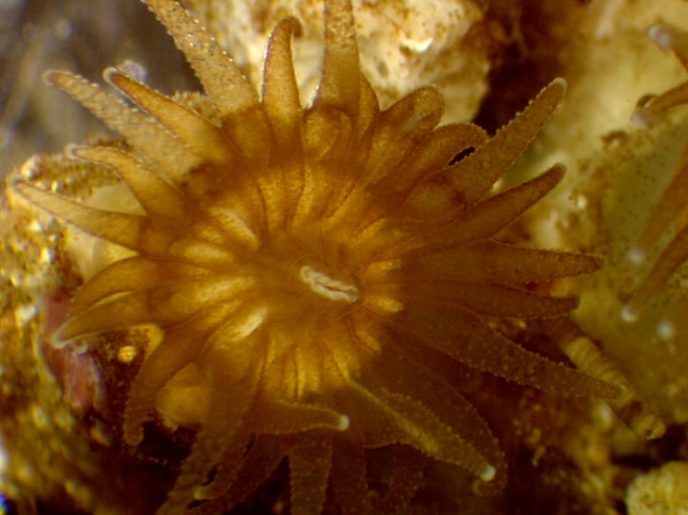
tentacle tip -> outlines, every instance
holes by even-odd
[[[562,90],[562,94],[566,92],[568,85],[567,80],[562,77],[557,77],[550,83],[550,87],[556,86],[557,87]]]
[[[653,117],[651,111],[643,107],[640,107],[635,109],[631,115],[630,121],[634,127],[642,129],[646,127],[653,121]]]
[[[64,153],[68,158],[81,160],[85,159],[80,155],[79,156],[79,151],[84,147],[80,145],[76,144],[68,144],[64,149]]]
[[[673,321],[666,319],[661,319],[657,324],[655,328],[655,332],[658,338],[663,341],[669,341],[673,340],[676,336],[676,326]]]
[[[557,182],[559,182],[564,176],[567,170],[566,165],[563,163],[555,163],[550,169],[550,173],[554,176],[556,177]]]
[[[284,26],[290,31],[293,36],[298,38],[302,36],[303,30],[302,25],[299,19],[293,16],[287,16],[281,20],[278,24]]]
[[[552,81],[552,85],[556,85],[558,86],[565,91],[567,87],[568,89],[568,83],[564,77],[558,77]]]
[[[643,435],[647,440],[652,440],[660,438],[666,433],[666,426],[663,421],[659,419],[656,415],[652,414],[646,417],[646,423],[644,428]]]
[[[341,415],[339,421],[337,428],[340,431],[346,431],[350,426],[350,419],[349,417],[345,415]]]
[[[59,70],[49,69],[42,73],[41,78],[43,82],[47,85],[52,86],[57,86],[59,82],[59,78],[65,73]]]
[[[644,251],[638,247],[631,247],[627,252],[625,257],[628,262],[636,266],[639,266],[645,263],[646,256]]]
[[[110,67],[105,68],[102,74],[104,80],[109,84],[117,88],[117,82],[123,74],[118,68],[110,66]]]
[[[667,26],[659,24],[656,24],[649,27],[647,31],[647,35],[657,46],[663,50],[670,50],[673,48],[675,41],[675,36],[673,31]]]
[[[630,304],[623,306],[621,310],[620,315],[621,320],[627,323],[633,323],[637,320],[638,316],[638,311],[636,307]]]
[[[142,64],[132,60],[128,59],[116,66],[116,69],[125,75],[139,82],[144,82],[147,74],[147,70]]]
[[[62,326],[58,330],[53,333],[49,340],[50,346],[56,349],[62,349],[66,347],[70,340],[64,337],[62,333]]]
[[[492,465],[488,464],[484,469],[480,475],[480,480],[484,482],[489,482],[493,481],[496,476],[496,468]]]

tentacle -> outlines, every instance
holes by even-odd
[[[638,243],[638,249],[644,256],[654,246],[665,231],[669,228],[683,225],[688,223],[688,146],[685,146],[679,162],[674,171],[670,182],[648,218]]]
[[[481,491],[496,493],[506,485],[507,469],[506,460],[497,440],[487,424],[478,413],[475,407],[457,390],[456,385],[465,386],[458,381],[455,373],[467,374],[454,366],[448,366],[456,362],[446,359],[446,355],[435,353],[430,349],[420,349],[418,343],[409,338],[409,334],[390,325],[383,327],[361,325],[356,332],[360,339],[372,339],[385,349],[384,358],[374,359],[364,371],[361,381],[366,382],[370,380],[383,384],[390,391],[412,391],[415,398],[434,413],[440,414],[444,423],[454,432],[467,440],[485,459],[494,468],[483,471],[487,474],[477,485]],[[490,479],[489,471],[495,474]]]
[[[444,309],[435,305],[429,307],[417,302],[416,306],[399,315],[393,323],[398,330],[412,336],[421,342],[444,353],[460,362],[475,368],[520,384],[529,385],[544,390],[572,396],[593,396],[605,398],[614,398],[621,394],[617,386],[598,380],[564,365],[552,361],[527,350],[493,330],[477,316],[464,309],[456,307]]]
[[[291,499],[291,515],[308,515],[321,513],[325,503],[329,477],[332,466],[333,452],[330,439],[321,434],[314,434],[312,438],[301,438],[294,442],[288,451],[290,473]]]
[[[104,92],[98,85],[89,82],[79,76],[64,71],[49,71],[44,74],[45,80],[62,90],[80,103],[105,123],[111,129],[121,134],[138,153],[158,165],[164,174],[172,180],[178,180],[187,172],[201,164],[201,158],[187,147],[175,136],[164,127],[140,111],[133,109],[117,98]]]
[[[211,394],[207,416],[198,433],[189,456],[184,460],[180,473],[166,501],[158,511],[161,515],[176,514],[185,510],[190,502],[196,498],[198,486],[205,483],[208,475],[234,440],[236,435],[241,432],[245,416],[255,400],[258,385],[263,368],[264,353],[259,347],[260,339],[232,341],[219,329],[207,346],[201,359],[201,367],[207,371],[209,390]],[[227,394],[231,394],[231,402],[227,402]]]
[[[404,290],[409,292],[409,298],[412,302],[418,300],[431,304],[453,305],[457,304],[465,307],[478,314],[497,317],[536,318],[556,316],[565,314],[576,308],[578,303],[576,298],[559,298],[540,295],[525,290],[497,284],[483,283],[479,284],[458,282],[448,278],[440,278],[430,281],[425,278],[421,275],[407,277]]]
[[[276,437],[260,435],[250,448],[245,457],[237,474],[241,479],[230,484],[225,482],[224,486],[228,491],[220,497],[210,500],[191,510],[189,513],[209,515],[226,512],[238,504],[257,489],[275,470],[286,455],[285,445]],[[221,481],[222,470],[219,470],[217,479]]]
[[[399,513],[406,509],[413,498],[423,477],[425,466],[428,458],[412,447],[401,445],[396,445],[392,447],[394,455],[390,481],[386,494],[381,495],[376,492],[372,493],[371,503],[377,513]]]
[[[677,234],[658,259],[648,276],[644,279],[641,285],[633,295],[628,304],[628,309],[635,313],[656,294],[662,289],[672,274],[684,263],[688,260],[688,227],[685,227]]]
[[[208,312],[203,312],[182,324],[167,330],[163,340],[150,356],[146,358],[131,386],[128,396],[124,415],[123,428],[124,438],[128,445],[134,446],[139,444],[143,436],[142,427],[153,408],[157,394],[174,375],[190,363],[196,362],[206,340],[231,312],[231,308],[227,306],[221,306]]]
[[[463,205],[472,206],[486,195],[496,181],[507,171],[530,144],[561,101],[566,89],[566,82],[562,79],[556,79],[546,87],[541,92],[532,102],[507,125],[498,131],[496,135],[470,155],[460,161],[446,172],[452,181],[456,194],[460,196]]]
[[[487,135],[483,129],[473,124],[453,124],[440,127],[429,134],[414,148],[398,171],[388,176],[379,186],[392,187],[399,191],[406,191],[439,170],[443,169],[455,156],[466,149],[484,144],[487,139]]]
[[[547,193],[560,181],[564,174],[563,166],[555,165],[551,169],[537,177],[505,192],[494,196],[482,202],[452,221],[434,230],[434,234],[424,235],[416,241],[409,241],[402,243],[402,249],[396,248],[394,252],[404,252],[409,256],[416,249],[425,253],[431,250],[440,250],[460,245],[464,245],[490,238],[513,221]],[[414,203],[414,196],[409,200]],[[422,197],[415,197],[422,202]]]
[[[255,424],[257,433],[274,435],[300,433],[315,429],[330,429],[336,431],[345,431],[349,426],[349,420],[347,416],[332,409],[315,405],[281,400],[275,400],[260,408],[256,414]]]
[[[444,105],[442,96],[435,89],[427,87],[418,89],[399,100],[393,105],[379,115],[370,151],[363,167],[366,171],[366,175],[359,178],[365,185],[374,182],[395,173],[404,160],[413,150],[415,146],[430,134],[441,118]]]
[[[333,442],[333,461],[331,475],[332,492],[341,510],[343,515],[368,515],[373,513],[370,501],[367,481],[366,458],[363,447],[360,442],[354,442],[347,438],[335,438]]]
[[[460,466],[480,477],[488,480],[494,477],[495,469],[479,451],[450,427],[425,405],[411,397],[391,391],[379,384],[375,377],[367,376],[364,385],[351,381],[351,395],[356,396],[354,401],[359,407],[359,412],[366,413],[366,421],[361,423],[361,430],[365,432],[365,440],[368,445],[375,446],[401,443],[413,446],[434,459],[449,462]],[[367,414],[375,411],[380,421],[369,418]]]
[[[458,281],[479,284],[486,282],[491,282],[517,286],[525,285],[529,283],[547,281],[562,277],[591,273],[599,269],[603,263],[600,257],[585,255],[526,248],[489,241],[459,247],[450,250],[411,257],[405,260],[400,270],[391,275],[398,276],[425,274],[433,279],[450,278]],[[376,267],[384,270],[383,263],[379,263]],[[383,271],[386,275],[390,272]]]
[[[160,255],[166,253],[177,237],[177,231],[168,224],[161,221],[138,215],[101,210],[88,207],[59,195],[39,189],[26,183],[15,183],[15,190],[22,196],[42,209],[92,235],[140,252]]]
[[[156,324],[163,328],[180,323],[215,303],[232,300],[241,292],[249,288],[253,281],[249,278],[232,275],[215,276],[200,278],[190,278],[182,280],[160,283],[151,288],[136,291],[96,305],[76,316],[69,319],[58,331],[55,336],[59,341],[66,341],[79,336],[141,324]]]
[[[198,277],[210,275],[208,270],[181,262],[177,261],[138,256],[134,256],[114,263],[100,271],[80,288],[72,298],[70,310],[72,316],[79,314],[96,303],[115,294],[148,288],[167,280],[185,277]]]
[[[325,16],[325,55],[321,80],[314,104],[315,108],[326,105],[336,107],[347,113],[353,119],[357,118],[357,112],[351,112],[359,106],[360,81],[361,77],[352,6],[350,0],[327,0]]]
[[[107,68],[104,73],[105,79],[129,98],[170,130],[189,146],[194,152],[207,158],[213,162],[223,164],[229,164],[236,160],[229,148],[230,143],[224,136],[221,130],[192,110],[181,105],[172,99],[132,79],[115,68]]]
[[[207,94],[216,106],[218,113],[222,119],[241,112],[250,110],[258,105],[259,100],[254,88],[228,55],[224,52],[220,46],[207,32],[176,0],[144,0],[144,2],[166,28],[174,40],[176,45],[184,54],[203,86]]]
[[[100,163],[114,169],[127,184],[148,215],[176,219],[183,219],[188,209],[182,196],[179,191],[137,160],[130,154],[112,147],[71,147],[70,154],[78,158]]]
[[[644,126],[655,121],[669,110],[677,106],[688,103],[688,83],[683,83],[667,91],[643,105],[638,107],[633,113],[631,119],[636,126]],[[650,27],[647,32],[649,38],[653,40],[661,49],[672,51],[684,67],[688,69],[688,34],[678,31],[667,25],[658,24]]]
[[[299,92],[294,70],[290,44],[291,37],[301,31],[299,21],[290,17],[282,20],[272,32],[268,46],[264,68],[263,91],[263,106],[272,126],[282,154],[290,154],[300,148],[300,142],[301,104],[299,98]]]

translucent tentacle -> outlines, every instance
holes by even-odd
[[[231,59],[199,23],[175,0],[143,0],[167,29],[178,47],[184,54],[203,86],[206,92],[215,105],[221,118],[253,108],[258,105],[259,100],[254,88]]]
[[[127,105],[119,99],[105,92],[97,85],[89,82],[79,76],[63,71],[50,71],[44,74],[45,80],[62,90],[80,103],[113,130],[125,137],[127,141],[141,155],[158,164],[164,174],[174,180],[180,179],[182,175],[200,164],[201,158],[187,147],[175,136],[161,125],[143,113]]]
[[[71,307],[72,316],[80,313],[97,302],[117,293],[148,288],[166,280],[192,276],[192,277],[207,276],[210,272],[202,268],[177,261],[158,259],[149,257],[136,256],[118,261],[100,271],[80,288],[72,298]]]
[[[196,360],[203,347],[203,343],[222,322],[231,310],[223,306],[208,313],[203,313],[176,327],[168,329],[161,343],[145,361],[131,385],[124,414],[123,431],[124,438],[128,445],[134,446],[139,444],[143,436],[142,425],[153,409],[157,394],[173,376],[183,368]]]
[[[328,0],[326,4],[325,21],[325,56],[321,80],[314,106],[330,105],[348,113],[353,120],[357,114],[358,101],[360,89],[360,70],[352,6],[350,0]]]
[[[479,283],[492,282],[516,286],[546,281],[561,277],[572,276],[594,272],[602,266],[602,259],[594,256],[526,248],[489,241],[472,244],[441,252],[421,255],[406,259],[403,268],[395,275],[404,276],[411,276],[422,273],[433,279],[448,277],[458,281]]]
[[[226,164],[236,160],[229,149],[229,143],[225,138],[221,130],[192,110],[181,105],[172,99],[132,79],[114,68],[108,68],[104,73],[105,79],[122,92],[139,106],[159,121],[176,135],[198,154],[214,162]]]
[[[141,324],[153,323],[165,327],[179,323],[211,305],[223,301],[231,300],[240,292],[248,288],[252,282],[250,279],[230,275],[188,279],[156,284],[156,286],[117,297],[113,300],[97,304],[91,308],[68,320],[55,335],[60,341],[67,341],[78,336]]]
[[[482,240],[488,239],[512,222],[549,191],[560,181],[564,174],[563,166],[556,165],[548,171],[535,178],[505,192],[494,196],[482,202],[452,221],[435,230],[433,234],[425,236],[417,242],[410,241],[402,243],[407,252],[422,248],[424,253],[431,249],[438,250],[458,245],[464,245]],[[420,202],[423,198],[416,197]],[[413,196],[410,201],[414,202]],[[394,249],[398,252],[403,250]]]
[[[206,364],[213,363],[208,369],[208,382],[211,395],[207,416],[197,435],[189,456],[184,460],[180,473],[166,501],[159,510],[160,515],[172,515],[185,511],[189,503],[198,496],[198,486],[205,483],[208,475],[217,463],[218,457],[223,454],[233,442],[235,436],[241,432],[245,416],[255,399],[262,366],[256,362],[264,358],[264,352],[258,351],[256,357],[255,341],[228,341],[224,336],[223,331],[217,330],[218,338],[208,342],[209,348],[202,359]],[[232,402],[227,402],[228,392],[232,397]]]
[[[539,295],[525,290],[497,284],[484,283],[478,284],[456,282],[449,278],[440,278],[434,281],[429,281],[421,275],[407,283],[410,298],[417,299],[430,303],[447,304],[459,304],[478,314],[500,317],[535,318],[556,316],[568,313],[578,305],[577,298],[561,298]]]
[[[484,145],[449,169],[447,173],[451,179],[456,192],[461,198],[463,204],[469,206],[475,204],[489,192],[495,182],[507,171],[530,144],[561,101],[566,89],[566,82],[562,79],[556,79],[546,87],[541,92],[528,106]]]
[[[178,219],[186,217],[187,207],[181,194],[172,186],[136,159],[132,155],[112,147],[72,147],[71,154],[76,157],[100,163],[114,169],[128,185],[145,211],[151,216],[155,216]]]
[[[429,346],[441,351],[460,362],[475,368],[518,383],[565,395],[578,396],[591,396],[614,398],[621,394],[620,389],[616,386],[591,377],[572,368],[552,361],[527,350],[493,330],[477,316],[463,309],[441,309],[436,306],[424,307],[418,303],[417,307],[407,310],[396,322],[400,331],[405,331]]]
[[[65,221],[92,235],[140,252],[155,254],[165,254],[178,234],[167,224],[147,217],[138,215],[100,210],[88,207],[58,195],[36,188],[26,183],[18,183],[14,185],[17,192],[32,203]]]
[[[312,438],[301,438],[293,443],[288,451],[290,474],[291,496],[291,515],[308,515],[321,513],[325,503],[329,476],[332,465],[332,445],[329,439],[315,434]]]
[[[286,18],[281,21],[272,32],[268,46],[264,71],[263,94],[263,105],[275,133],[276,139],[283,153],[291,153],[300,147],[300,137],[301,106],[299,98],[299,92],[294,70],[290,45],[291,36],[300,32],[300,23],[294,18]]]

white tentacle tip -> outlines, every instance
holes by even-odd
[[[673,31],[667,26],[657,24],[649,27],[647,31],[648,37],[657,44],[657,46],[663,50],[670,50],[673,48],[675,41],[675,36]]]
[[[495,467],[491,465],[487,465],[483,471],[480,475],[480,477],[481,481],[485,482],[489,482],[493,480],[495,478],[496,474],[496,469]]]

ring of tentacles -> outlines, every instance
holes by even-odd
[[[498,491],[506,481],[505,459],[486,422],[460,392],[467,371],[492,374],[514,382],[568,395],[615,396],[615,387],[524,349],[495,330],[487,318],[537,318],[567,314],[577,301],[534,293],[530,285],[596,270],[600,260],[591,256],[523,248],[493,241],[494,236],[558,183],[564,171],[558,167],[504,192],[492,194],[493,184],[509,169],[561,101],[566,83],[557,79],[491,139],[475,124],[438,125],[444,105],[438,92],[423,87],[381,111],[374,92],[360,70],[350,0],[326,0],[325,55],[320,86],[311,104],[302,108],[289,43],[299,24],[287,17],[271,32],[260,93],[255,89],[203,28],[174,0],[148,0],[147,5],[164,24],[200,79],[209,108],[202,112],[182,100],[154,91],[120,69],[106,69],[105,78],[129,103],[78,76],[60,70],[47,73],[47,80],[68,93],[125,138],[128,146],[73,146],[71,156],[113,169],[133,193],[142,209],[136,213],[107,212],[21,182],[14,186],[22,197],[75,227],[132,251],[87,280],[74,296],[69,317],[55,337],[62,342],[109,330],[149,324],[164,330],[164,340],[148,354],[130,388],[123,424],[124,441],[133,447],[142,440],[144,423],[155,413],[157,394],[189,366],[196,367],[206,407],[196,423],[195,441],[159,513],[177,513],[190,507],[211,512],[232,507],[263,482],[286,456],[289,462],[292,514],[318,513],[332,498],[345,513],[399,510],[413,493],[422,460],[438,460],[473,472],[483,491]],[[366,477],[367,451],[384,446],[396,448],[390,491],[383,495],[370,489]]]

